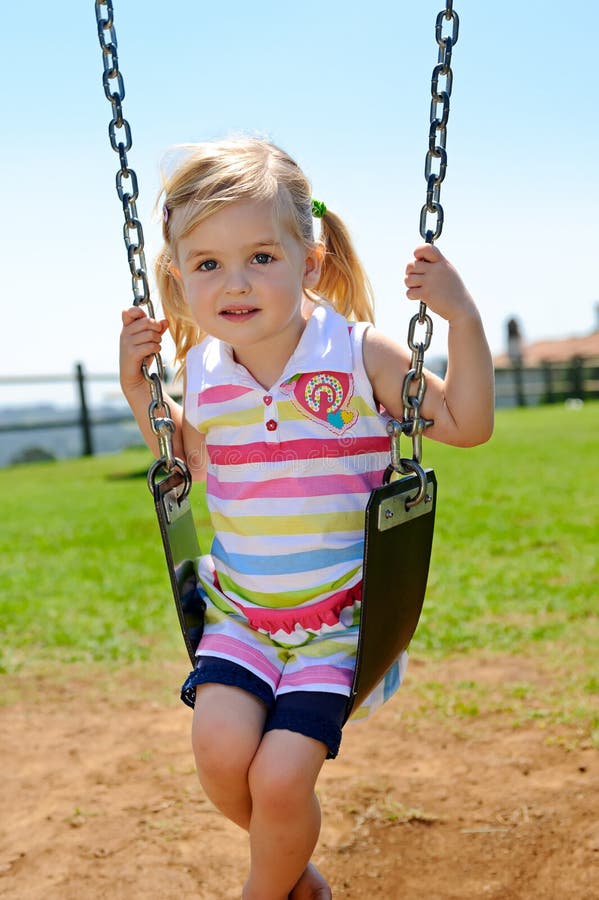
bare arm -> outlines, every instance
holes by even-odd
[[[148,318],[140,307],[132,307],[122,313],[123,327],[120,340],[120,376],[121,388],[134,415],[146,444],[155,457],[160,457],[158,440],[150,425],[148,411],[151,396],[149,387],[141,371],[141,363],[160,351],[162,337],[168,326],[166,320],[159,321]],[[190,470],[193,480],[204,480],[206,467],[205,439],[185,419],[182,406],[163,391],[164,400],[168,403],[175,426],[175,432],[172,437],[174,455],[184,460]]]
[[[448,366],[445,380],[426,371],[426,391],[422,407],[423,416],[435,422],[426,432],[427,436],[445,443],[464,447],[484,443],[492,435],[494,412],[494,381],[492,360],[477,307],[457,272],[435,247],[424,245],[415,250],[415,261],[406,268],[407,295],[409,299],[422,299],[449,323],[448,350]],[[408,351],[373,329],[368,329],[364,341],[364,362],[377,400],[394,416],[400,419],[403,414],[401,395],[403,380],[410,363]]]

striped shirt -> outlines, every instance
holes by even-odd
[[[362,358],[362,342],[368,323],[349,323],[328,306],[318,306],[308,321],[299,342],[278,381],[267,391],[235,360],[231,347],[209,336],[187,355],[187,388],[184,413],[191,424],[205,435],[208,455],[207,502],[215,535],[210,554],[200,559],[199,576],[212,602],[224,612],[241,612],[255,628],[292,644],[337,624],[358,606],[361,586],[364,533],[364,513],[370,490],[380,484],[389,459],[389,440],[386,430],[387,418],[378,412]]]

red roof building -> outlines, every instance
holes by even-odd
[[[595,357],[599,359],[599,329],[587,335],[538,341],[528,344],[522,342],[520,349],[522,365],[535,367],[544,362],[564,362],[569,361],[576,357],[586,359]],[[508,367],[512,364],[509,355],[505,352],[494,357],[494,363],[497,368]]]

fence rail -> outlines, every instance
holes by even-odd
[[[497,367],[495,371],[496,381],[496,407],[523,406],[563,402],[569,398],[584,399],[599,398],[599,357],[587,358],[575,357],[565,362],[545,362],[538,366],[524,366],[516,361],[509,367]],[[92,416],[88,401],[88,383],[118,383],[118,374],[86,374],[81,363],[77,363],[74,372],[70,374],[0,376],[0,386],[71,383],[76,387],[78,405],[71,417],[20,421],[0,421],[0,434],[56,429],[78,428],[80,432],[80,456],[91,456],[95,453],[94,427],[131,423],[134,419],[129,411]]]
[[[73,416],[62,418],[42,418],[25,421],[5,421],[0,423],[0,434],[71,428],[79,428],[81,437],[81,456],[93,456],[95,451],[93,428],[97,426],[119,424],[132,421],[132,415],[128,410],[118,413],[93,417],[89,408],[87,387],[90,382],[118,383],[119,379],[117,374],[86,374],[81,363],[77,363],[72,374],[65,374],[0,376],[0,386],[30,385],[37,384],[74,384],[77,392],[78,404]]]
[[[499,367],[495,369],[496,392],[496,403],[497,407],[514,406],[529,406],[562,402],[570,398],[583,400],[599,397],[599,357],[574,357],[569,360],[554,362],[545,361],[537,366],[524,366],[517,360],[508,367]]]

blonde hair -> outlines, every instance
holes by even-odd
[[[185,159],[163,182],[164,207],[163,228],[164,244],[156,260],[156,279],[163,307],[176,348],[176,362],[183,366],[187,352],[204,337],[192,316],[178,279],[172,269],[177,267],[176,244],[197,225],[227,204],[239,200],[272,201],[277,217],[306,248],[314,246],[311,185],[305,175],[289,155],[273,144],[255,137],[217,142],[209,142],[185,146]],[[371,285],[354,248],[347,228],[336,214],[327,209],[322,219],[320,239],[324,245],[325,253],[319,281],[307,295],[314,301],[326,300],[347,319],[374,322],[374,317]]]

